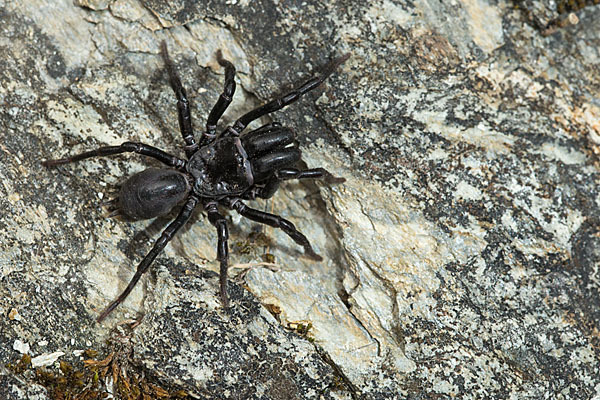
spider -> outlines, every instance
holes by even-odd
[[[217,61],[225,70],[224,89],[208,116],[205,130],[198,140],[194,136],[189,102],[164,40],[160,47],[171,87],[177,99],[178,119],[185,146],[186,159],[180,158],[147,144],[136,142],[125,142],[117,146],[107,146],[61,159],[47,160],[41,163],[48,168],[95,157],[131,152],[153,158],[165,164],[165,168],[149,168],[132,176],[122,184],[116,203],[117,213],[136,220],[153,218],[167,214],[178,205],[183,204],[177,216],[164,230],[149,252],[138,265],[136,272],[123,292],[103,310],[96,320],[100,322],[116,308],[129,294],[157,256],[185,223],[189,220],[193,210],[199,205],[203,207],[210,222],[217,230],[217,259],[220,263],[219,290],[222,305],[226,310],[229,306],[227,287],[228,252],[228,229],[226,220],[219,210],[219,206],[228,208],[251,220],[281,229],[303,249],[307,256],[317,261],[323,260],[313,249],[308,239],[289,221],[279,216],[248,207],[242,200],[267,199],[275,194],[281,181],[293,179],[322,178],[329,183],[341,183],[346,179],[335,177],[323,168],[300,170],[292,167],[302,159],[294,131],[275,122],[241,135],[249,123],[287,106],[318,86],[341,64],[348,59],[349,54],[335,59],[325,66],[322,73],[286,94],[248,112],[217,135],[217,123],[230,104],[235,91],[235,66],[224,58],[220,50],[216,52]]]

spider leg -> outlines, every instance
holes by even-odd
[[[42,164],[47,167],[52,167],[64,164],[75,162],[93,157],[106,156],[128,152],[133,152],[154,158],[171,167],[180,169],[185,167],[186,161],[172,155],[152,146],[137,142],[125,142],[118,146],[107,146],[65,158],[60,159],[48,160],[43,161]]]
[[[305,170],[299,170],[291,168],[277,170],[274,175],[267,180],[262,187],[257,187],[246,199],[253,199],[257,197],[267,199],[272,197],[277,190],[281,181],[295,179],[314,179],[323,178],[326,183],[331,184],[344,183],[346,178],[336,177],[326,170],[322,168],[309,169]]]
[[[277,215],[264,212],[248,207],[239,200],[234,200],[230,206],[243,216],[254,221],[274,227],[282,229],[285,233],[299,245],[303,246],[306,255],[317,261],[321,261],[322,257],[315,252],[312,247],[306,236],[299,232],[291,222]]]
[[[244,137],[250,136],[251,135],[255,133],[263,132],[269,132],[273,130],[278,129],[282,127],[281,123],[277,122],[272,122],[267,124],[266,124],[252,131],[245,134]]]
[[[309,79],[306,83],[284,95],[245,114],[236,121],[232,127],[227,130],[228,134],[237,136],[242,132],[249,123],[263,116],[275,111],[279,110],[296,101],[303,95],[319,86],[337,67],[349,58],[349,53],[330,62],[324,69],[321,75]]]
[[[274,151],[275,150],[283,150],[287,145],[293,144],[297,148],[294,132],[289,128],[278,126],[263,129],[264,127],[248,133],[241,137],[242,144],[247,154],[250,158],[254,158],[262,154]]]
[[[274,172],[289,165],[292,165],[300,160],[301,156],[300,149],[293,147],[281,149],[280,151],[274,151],[261,156],[257,159],[251,159],[252,170],[255,182],[259,182],[267,180]]]
[[[279,188],[279,180],[274,176],[270,177],[263,186],[255,186],[254,189],[248,192],[242,196],[243,199],[248,200],[253,200],[257,197],[265,199],[271,198]]]
[[[271,122],[249,132],[244,134],[242,137],[242,140],[245,140],[253,136],[263,133],[269,133],[278,130],[282,129],[282,127],[281,123],[277,122]]]
[[[109,304],[96,320],[100,322],[118,306],[128,296],[142,276],[148,269],[151,264],[158,255],[181,227],[186,223],[190,216],[198,201],[196,197],[191,196],[186,202],[175,220],[168,225],[154,245],[150,252],[144,258],[139,264],[135,273],[125,290],[120,294],[118,298]]]
[[[329,172],[323,168],[317,168],[304,170],[300,170],[292,168],[284,168],[286,169],[281,169],[275,172],[275,177],[280,180],[301,179],[310,179],[323,178],[325,182],[330,183],[341,183],[345,182],[345,178],[341,177],[336,177]]]
[[[211,202],[205,205],[205,209],[207,212],[209,221],[216,227],[218,236],[217,254],[217,258],[220,263],[220,273],[219,277],[220,289],[220,296],[224,308],[228,308],[229,304],[227,289],[228,252],[228,230],[226,220],[218,211],[216,202]]]
[[[235,68],[233,64],[222,57],[221,49],[216,52],[217,60],[221,66],[225,68],[225,80],[224,89],[217,102],[212,109],[208,117],[206,125],[206,132],[201,140],[201,146],[205,144],[206,140],[210,141],[216,134],[217,123],[231,102],[236,89],[235,76]]]
[[[177,73],[173,62],[170,58],[168,52],[166,42],[162,40],[161,45],[161,54],[164,60],[169,77],[170,86],[171,86],[177,98],[177,104],[179,124],[182,135],[185,142],[185,153],[188,158],[195,153],[198,148],[194,137],[191,117],[190,106],[186,92]]]

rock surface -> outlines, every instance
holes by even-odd
[[[362,5],[353,1],[299,2],[104,0],[0,2],[0,175],[0,307],[0,398],[44,398],[31,374],[18,375],[3,367],[27,352],[49,366],[82,358],[81,350],[91,348],[107,353],[111,327],[144,315],[131,336],[130,364],[161,386],[184,390],[197,398],[354,398],[385,399],[408,398],[593,398],[600,395],[600,163],[600,6],[590,6],[577,11],[578,24],[545,31],[539,22],[561,17],[544,2],[497,3],[480,0],[444,3],[381,0]],[[319,182],[286,183],[272,200],[253,204],[290,219],[311,241],[325,261],[309,261],[286,235],[227,213],[230,229],[232,313],[223,313],[217,297],[216,233],[200,211],[165,250],[131,295],[102,325],[93,321],[103,307],[123,290],[136,266],[170,218],[133,222],[105,218],[104,200],[112,198],[125,177],[156,163],[133,156],[101,158],[48,170],[39,161],[129,140],[141,141],[182,155],[175,103],[158,54],[160,41],[165,39],[190,97],[198,133],[223,86],[223,72],[213,55],[218,48],[237,66],[238,92],[222,123],[231,123],[236,117],[300,82],[333,57],[350,51],[352,57],[319,89],[271,118],[295,128],[308,167],[323,166],[348,181],[331,188]]]

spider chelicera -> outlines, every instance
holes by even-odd
[[[168,214],[175,206],[184,203],[178,215],[165,229],[150,251],[139,264],[135,273],[125,290],[98,316],[97,321],[101,321],[126,298],[157,256],[176,233],[189,219],[196,206],[202,205],[212,225],[216,226],[218,238],[217,258],[220,263],[220,295],[223,306],[227,309],[228,230],[226,220],[219,210],[219,206],[227,207],[254,221],[281,229],[298,244],[304,248],[305,254],[315,260],[323,260],[313,249],[307,238],[289,221],[279,216],[248,207],[242,200],[273,197],[281,181],[292,179],[322,178],[331,183],[339,183],[345,180],[334,176],[322,168],[301,170],[291,167],[302,158],[293,130],[275,122],[241,135],[249,123],[296,101],[303,95],[319,86],[350,54],[345,55],[330,62],[319,76],[313,77],[296,89],[245,114],[220,133],[216,133],[217,123],[231,102],[235,91],[235,66],[223,58],[220,50],[216,52],[217,62],[226,69],[224,90],[208,116],[205,131],[198,140],[194,138],[189,101],[163,40],[161,44],[161,52],[177,102],[179,124],[185,145],[186,159],[179,158],[152,146],[137,142],[126,142],[118,146],[107,146],[65,158],[43,161],[45,167],[52,167],[93,157],[132,152],[160,160],[167,168],[149,168],[129,178],[122,186],[117,201],[118,213],[134,219],[148,219]]]

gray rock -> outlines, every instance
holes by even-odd
[[[598,160],[600,140],[600,8],[594,5],[577,11],[577,25],[544,30],[559,15],[542,2],[522,2],[520,8],[480,0],[460,3],[381,1],[362,4],[346,1],[269,3],[130,0],[0,2],[2,60],[0,64],[0,204],[5,211],[0,216],[0,313],[0,360],[3,365],[26,352],[41,359],[77,361],[86,347],[108,352],[112,326],[145,315],[131,336],[130,366],[163,387],[184,389],[197,397],[218,398],[593,398],[600,395],[600,271]],[[198,133],[222,88],[223,74],[213,55],[218,48],[237,66],[238,91],[223,124],[298,83],[333,57],[350,51],[352,57],[319,89],[272,118],[295,128],[308,167],[323,166],[348,181],[330,188],[320,182],[286,183],[272,200],[252,204],[287,217],[308,237],[325,261],[309,261],[286,235],[227,213],[230,226],[232,312],[221,310],[217,295],[216,233],[200,212],[169,245],[128,299],[101,325],[93,321],[100,311],[124,289],[136,266],[170,218],[133,222],[104,218],[103,202],[113,197],[121,181],[154,162],[131,156],[96,159],[48,170],[39,161],[127,140],[142,141],[181,155],[175,103],[157,50],[161,40],[166,40],[190,97]],[[6,398],[39,397],[29,375],[17,376],[2,368],[0,394]]]
[[[38,399],[42,400],[47,399],[46,390],[39,385],[33,384],[17,377],[4,370],[1,370],[0,381],[0,394],[3,399],[32,399],[30,400]]]

